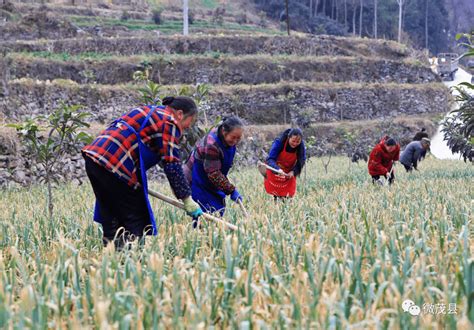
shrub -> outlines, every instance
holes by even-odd
[[[212,22],[215,24],[219,25],[223,25],[224,21],[225,9],[224,7],[217,7],[214,11],[213,13]]]
[[[237,17],[237,19],[236,19],[238,24],[242,25],[243,24],[247,24],[248,22],[248,20],[246,12],[242,12],[244,13],[240,13]]]
[[[314,34],[323,34],[343,36],[347,34],[347,31],[343,24],[342,24],[325,16],[319,15],[307,22],[307,30]],[[296,21],[294,24],[305,24],[302,22],[298,23]],[[293,28],[298,29],[301,28],[300,26],[296,27]],[[293,27],[293,22],[291,26]]]
[[[195,12],[191,10],[189,10],[188,13],[188,21],[191,26],[194,23],[195,19]]]
[[[159,25],[163,23],[163,19],[162,19],[161,15],[163,11],[163,9],[154,9],[152,12],[152,19],[155,24]]]
[[[258,25],[263,28],[267,27],[267,17],[265,12],[261,11],[260,11],[258,15],[259,16],[259,20]]]
[[[120,20],[125,21],[129,20],[131,17],[130,13],[128,11],[124,10],[123,9]]]

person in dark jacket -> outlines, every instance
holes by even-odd
[[[200,205],[204,211],[208,213],[219,212],[221,216],[224,214],[226,205],[225,199],[228,194],[234,202],[243,199],[236,187],[227,177],[232,166],[236,150],[236,146],[240,141],[242,137],[244,128],[241,120],[235,116],[231,116],[224,119],[217,128],[213,129],[199,141],[198,141],[184,167],[184,171],[192,189],[192,196]]]
[[[416,133],[413,139],[413,141],[421,141],[422,138],[428,138],[428,133],[427,133],[425,128],[422,128],[421,130]]]
[[[392,184],[395,178],[395,171],[393,170],[393,166],[394,162],[398,160],[400,155],[400,146],[395,139],[388,136],[385,136],[373,149],[370,154],[368,164],[368,169],[369,173],[372,177],[372,181],[373,183],[377,182],[381,184],[383,183],[380,177],[384,177],[389,180],[389,184]]]
[[[191,198],[191,190],[182,170],[179,145],[183,131],[193,125],[196,119],[198,110],[192,98],[177,96],[178,97],[165,97],[162,102],[163,106],[143,106],[133,109],[111,123],[93,142],[82,149],[86,170],[96,198],[94,220],[102,225],[104,246],[112,242],[117,250],[123,249],[124,245],[137,239],[143,241],[144,235],[157,234],[156,222],[149,202],[146,171],[160,162],[176,198],[183,200],[185,210],[193,219],[201,215],[202,211],[198,204]]]
[[[411,172],[413,169],[417,170],[418,163],[422,158],[424,153],[429,149],[430,145],[430,140],[427,138],[422,138],[421,141],[413,141],[409,143],[401,154],[400,158],[400,162],[405,168],[407,172]]]
[[[305,164],[306,156],[306,149],[304,144],[302,131],[298,128],[292,128],[284,131],[273,143],[265,163],[277,171],[277,173],[267,168],[264,183],[267,194],[274,195],[275,199],[280,197],[285,198],[294,196],[296,192],[296,177],[299,176]]]
[[[427,138],[428,140],[428,133],[427,133],[425,128],[423,128],[418,132],[416,133],[413,139],[413,141],[421,141],[423,138]],[[426,153],[428,149],[424,149],[421,154],[420,156],[420,160],[424,159],[426,155]]]

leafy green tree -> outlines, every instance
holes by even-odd
[[[135,82],[143,84],[143,87],[141,87],[137,90],[140,92],[140,98],[139,102],[140,102],[144,105],[156,104],[161,103],[161,98],[160,94],[161,90],[161,85],[154,82],[150,79],[150,71],[151,65],[147,62],[143,64],[144,68],[143,71],[136,71],[133,75],[133,79]]]
[[[210,90],[210,85],[204,84],[198,84],[195,86],[184,86],[177,90],[176,91],[176,95],[188,96],[193,98],[197,104],[200,110],[204,115],[203,121],[200,122],[204,125],[194,125],[186,131],[185,136],[184,149],[183,151],[184,155],[183,159],[186,159],[188,157],[197,141],[205,135],[214,127],[219,123],[221,117],[218,117],[211,123],[208,118],[207,113],[209,109],[207,108],[209,107],[207,103]]]
[[[459,93],[456,97],[456,101],[460,104],[459,108],[451,112],[451,116],[446,119],[443,124],[444,126],[443,130],[444,138],[447,142],[448,147],[455,153],[459,152],[466,162],[467,158],[472,162],[474,159],[474,85],[468,82],[464,82],[453,88]],[[462,38],[467,41],[462,43],[459,45],[468,49],[461,57],[474,57],[474,31],[470,34],[458,34],[455,39],[459,40]]]
[[[210,126],[207,115],[208,106],[207,101],[210,90],[210,86],[206,84],[198,84],[195,86],[183,86],[178,89],[175,89],[174,93],[175,95],[188,96],[193,98],[204,115],[204,127],[197,125],[192,126],[185,134],[184,151],[184,158],[187,158],[196,142],[202,137],[210,131],[210,129],[216,125],[221,118],[217,118]],[[136,71],[133,76],[134,80],[139,83],[144,85],[138,89],[140,93],[140,103],[146,105],[152,105],[161,104],[162,96],[161,86],[150,79],[149,71],[151,66],[145,63],[143,71]]]
[[[44,169],[44,173],[37,173],[42,174],[47,187],[47,205],[49,213],[49,217],[53,218],[53,204],[52,183],[56,181],[60,178],[61,169],[59,167],[61,160],[68,155],[79,152],[80,148],[85,144],[91,142],[91,135],[79,130],[90,126],[85,121],[89,114],[85,112],[78,111],[81,107],[77,105],[71,106],[62,105],[48,116],[40,116],[29,119],[23,123],[19,124],[11,124],[8,126],[16,128],[18,134],[33,162],[41,164]],[[40,134],[43,130],[47,134]]]

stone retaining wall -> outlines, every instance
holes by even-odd
[[[328,57],[318,58],[307,57],[295,59],[275,58],[264,56],[254,56],[235,58],[228,58],[196,57],[165,57],[158,59],[146,61],[150,67],[150,78],[154,81],[164,84],[194,84],[198,83],[223,84],[250,84],[277,83],[282,81],[333,82],[367,82],[425,83],[439,81],[438,76],[428,67],[414,62],[348,57],[340,57],[332,58]],[[117,60],[93,61],[89,60],[79,61],[61,61],[18,56],[11,58],[8,68],[11,79],[27,77],[42,80],[67,79],[80,83],[121,84],[133,81],[133,75],[136,70],[143,70],[144,59],[131,57]]]
[[[433,113],[446,113],[449,109],[450,96],[447,89],[440,83],[420,84],[367,84],[341,83],[337,84],[285,83],[274,85],[244,86],[240,85],[214,88],[211,92],[206,106],[201,108],[206,111],[208,117],[212,120],[217,116],[225,114],[237,114],[246,120],[248,124],[287,124],[293,122],[329,122],[341,120],[364,120],[382,118],[392,118],[396,116]],[[44,82],[29,80],[9,82],[5,93],[0,96],[0,117],[9,122],[23,120],[33,115],[44,114],[57,107],[63,102],[70,104],[82,104],[85,110],[91,112],[93,120],[103,122],[111,120],[139,104],[139,95],[134,87],[125,85],[120,86],[82,85],[67,81]],[[163,95],[175,92],[163,90]]]
[[[249,54],[262,54],[279,55],[283,54],[307,56],[355,56],[378,57],[389,59],[400,59],[409,57],[409,49],[398,43],[391,41],[368,39],[359,39],[329,36],[310,36],[306,37],[290,36],[244,36],[236,35],[218,36],[194,35],[189,37],[175,36],[158,36],[154,38],[78,38],[55,40],[0,42],[0,52],[45,51],[59,53],[78,54],[88,52],[114,54],[122,56],[147,53],[168,54],[201,54],[210,52],[240,55]]]

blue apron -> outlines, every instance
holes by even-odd
[[[225,211],[225,193],[215,187],[208,178],[207,173],[204,171],[203,162],[195,158],[192,171],[192,198],[199,203],[203,210],[208,213],[219,211],[222,217]],[[223,141],[213,132],[210,132],[211,136],[216,140],[218,147],[222,150],[224,157],[222,161],[221,171],[226,178],[232,165],[236,150],[236,146],[231,147],[224,145]]]
[[[156,222],[150,203],[148,196],[148,185],[146,171],[157,164],[160,160],[160,156],[143,143],[140,136],[140,133],[147,123],[152,114],[154,113],[157,108],[164,109],[161,105],[160,107],[153,106],[143,122],[138,132],[135,129],[122,119],[115,120],[111,125],[124,124],[136,135],[138,143],[138,151],[140,171],[144,196],[148,211],[150,222],[152,226],[152,234],[157,236]],[[94,221],[102,223],[103,219],[100,215],[100,206],[97,200],[96,201],[94,212]]]

